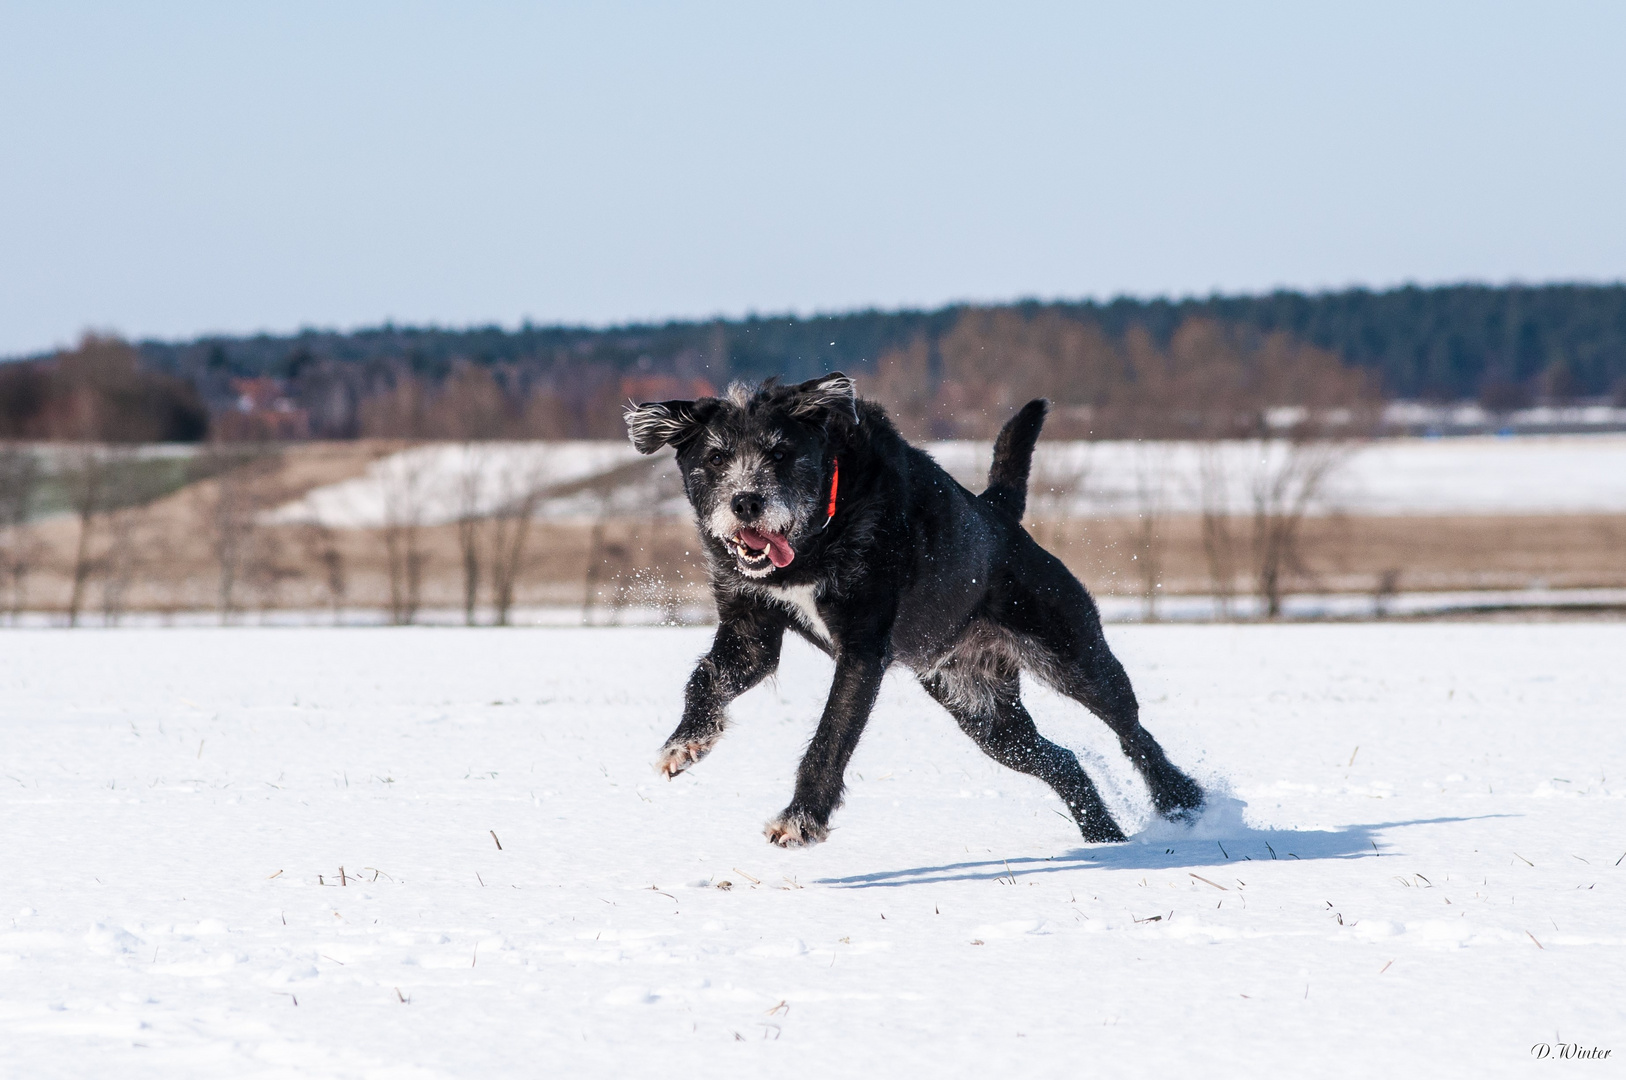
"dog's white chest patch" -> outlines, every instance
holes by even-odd
[[[833,639],[816,606],[814,586],[810,584],[795,586],[767,586],[766,590],[789,609],[809,631],[828,644],[833,644]]]

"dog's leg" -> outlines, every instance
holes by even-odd
[[[798,770],[795,791],[790,806],[766,824],[765,833],[770,842],[786,848],[810,845],[827,839],[829,819],[842,800],[845,769],[865,728],[886,668],[886,657],[877,650],[865,652],[844,651],[839,655],[831,691],[824,712]]]
[[[1063,693],[1082,704],[1107,724],[1118,737],[1121,749],[1145,780],[1157,812],[1163,817],[1176,820],[1192,817],[1205,801],[1200,787],[1168,759],[1163,749],[1139,721],[1138,703],[1127,673],[1110,650],[1092,604],[1088,617],[1068,632],[1040,637],[1040,644],[1056,658],[1052,669],[1043,673]]]
[[[1117,735],[1122,749],[1146,782],[1157,813],[1169,819],[1189,818],[1202,806],[1204,796],[1199,786],[1168,760],[1162,748],[1140,722],[1138,703],[1128,676],[1108,646],[1097,609],[1085,589],[1058,560],[1029,541],[1018,549],[1010,583],[990,598],[989,617],[1014,635],[1024,668],[1095,713]]]
[[[1019,698],[1019,679],[995,680],[974,676],[959,680],[938,672],[920,678],[925,690],[949,711],[964,732],[991,758],[1008,768],[1030,775],[1048,784],[1066,804],[1087,842],[1120,842],[1126,838],[1101,799],[1097,789],[1072,752],[1042,737]]]
[[[720,623],[711,650],[698,663],[686,687],[683,718],[664,745],[656,763],[656,770],[670,779],[697,762],[709,752],[724,731],[727,705],[777,669],[783,637],[784,620],[755,613]]]

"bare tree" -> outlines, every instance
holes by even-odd
[[[254,550],[255,557],[249,566],[245,584],[251,588],[261,622],[265,621],[268,614],[281,605],[282,589],[286,583],[300,576],[300,571],[282,560],[283,548],[281,534],[276,530],[261,528],[256,530]]]
[[[1229,620],[1233,615],[1240,556],[1238,540],[1233,530],[1231,462],[1227,444],[1219,441],[1206,441],[1198,445],[1198,477],[1202,542],[1209,579],[1218,617]]]
[[[5,608],[12,623],[16,623],[26,602],[26,581],[39,547],[28,527],[41,477],[38,457],[29,447],[14,443],[2,443],[0,447],[0,585],[4,590]]]
[[[261,516],[279,501],[274,479],[280,461],[276,453],[250,446],[210,447],[203,468],[215,474],[211,491],[200,489],[200,510],[217,570],[217,608],[222,626],[230,623],[241,608],[241,588],[256,587],[264,600],[279,575],[274,540],[261,523]]]
[[[926,338],[919,336],[906,346],[882,355],[877,362],[877,369],[870,392],[886,406],[889,416],[906,435],[912,438],[928,438],[932,435],[935,387],[933,383],[930,358],[931,348]]]
[[[595,612],[608,584],[617,586],[609,597],[612,623],[618,623],[627,601],[620,578],[633,570],[629,543],[611,537],[612,501],[618,490],[630,485],[641,489],[645,507],[652,508],[671,495],[673,478],[681,485],[681,477],[662,472],[658,462],[636,460],[563,489],[559,492],[591,496],[591,523],[583,584],[582,625],[595,625]],[[652,512],[647,520],[653,523]]]
[[[527,564],[527,548],[534,518],[548,489],[546,464],[542,458],[528,458],[516,453],[498,474],[498,501],[488,523],[489,560],[495,625],[509,625],[519,579]]]
[[[69,626],[76,626],[87,604],[92,579],[101,576],[104,620],[116,623],[122,616],[129,586],[137,571],[138,551],[134,539],[145,505],[152,499],[151,479],[138,454],[128,447],[83,443],[74,446],[66,455],[59,476],[78,525],[71,572],[71,587],[67,614]]]
[[[334,625],[341,625],[347,589],[346,564],[334,530],[318,522],[309,522],[302,527],[300,534],[306,560],[320,566],[323,572],[321,580],[331,609]]]
[[[97,521],[106,499],[108,456],[105,447],[93,444],[76,445],[69,453],[60,476],[78,526],[71,575],[71,587],[67,613],[69,627],[77,626],[84,603],[89,582],[94,572],[93,541]]]
[[[216,477],[214,498],[208,507],[211,547],[217,570],[217,609],[222,626],[231,622],[236,612],[237,589],[247,562],[255,524],[251,508],[247,504],[245,486],[231,469]]]
[[[482,557],[487,521],[483,499],[488,456],[479,444],[467,442],[461,446],[460,468],[457,479],[458,512],[456,525],[462,565],[465,625],[476,625],[478,600],[482,581]]]
[[[1158,618],[1157,600],[1161,591],[1166,539],[1163,532],[1168,506],[1168,489],[1171,473],[1171,449],[1167,443],[1141,441],[1136,443],[1135,468],[1136,521],[1133,559],[1140,582],[1145,621],[1155,622]]]
[[[1252,480],[1253,529],[1252,542],[1255,583],[1265,617],[1276,618],[1281,614],[1284,577],[1306,570],[1301,548],[1303,518],[1322,493],[1326,480],[1354,449],[1354,442],[1317,433],[1303,437],[1288,437],[1259,443],[1258,464]]]
[[[393,625],[408,625],[415,621],[420,606],[423,572],[426,556],[421,547],[421,527],[423,508],[425,462],[418,452],[411,450],[391,456],[380,463],[378,474],[383,496],[384,520],[382,533],[385,546],[390,599],[390,620]]]
[[[131,584],[141,570],[143,562],[139,534],[145,519],[145,505],[135,504],[112,507],[106,515],[107,549],[101,561],[101,587],[103,620],[107,625],[118,626],[126,612]]]
[[[1198,444],[1198,484],[1201,514],[1201,533],[1210,584],[1220,618],[1233,616],[1238,580],[1246,562],[1263,616],[1276,619],[1281,613],[1283,596],[1290,578],[1311,574],[1302,530],[1305,516],[1328,496],[1328,480],[1361,444],[1352,431],[1328,431],[1324,426],[1306,426],[1277,437],[1230,443],[1211,441]],[[1251,530],[1239,537],[1235,511],[1238,497],[1251,509]]]
[[[1283,591],[1290,576],[1308,573],[1302,521],[1313,505],[1324,499],[1326,481],[1378,421],[1378,390],[1368,374],[1344,366],[1335,355],[1279,333],[1257,334],[1200,318],[1182,323],[1161,355],[1152,349],[1138,362],[1137,371],[1160,372],[1165,422],[1198,439],[1203,544],[1211,583],[1222,615],[1228,615],[1242,558],[1232,523],[1238,493],[1251,503],[1252,527],[1248,545],[1254,587],[1265,615],[1273,618],[1281,613]],[[1220,440],[1242,440],[1227,447]]]
[[[1086,491],[1091,469],[1091,443],[1050,446],[1035,455],[1029,487],[1031,530],[1048,550],[1056,552],[1061,525],[1072,516],[1077,501]]]
[[[142,533],[146,526],[150,503],[166,490],[162,464],[145,459],[134,447],[111,447],[106,450],[103,507],[103,551],[95,563],[100,577],[103,620],[108,625],[118,625],[127,611],[131,586],[148,568]]]
[[[610,626],[619,624],[625,599],[616,587],[629,561],[627,544],[610,537],[608,512],[601,504],[594,518],[590,532],[588,558],[584,581],[583,625],[596,625],[595,611],[599,606],[607,587],[610,591],[608,607]]]
[[[484,572],[483,559],[488,524],[485,503],[490,455],[485,451],[486,440],[498,439],[513,433],[520,422],[518,402],[505,393],[489,368],[461,361],[456,366],[435,397],[429,413],[430,424],[440,437],[463,440],[456,484],[458,507],[456,524],[463,577],[463,605],[466,625],[475,625]]]
[[[1401,568],[1390,567],[1378,574],[1373,586],[1373,613],[1376,618],[1386,618],[1390,613],[1391,605],[1398,593],[1402,572]]]

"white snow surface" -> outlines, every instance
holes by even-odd
[[[535,509],[539,519],[578,520],[602,514],[690,516],[675,463],[669,451],[644,460],[625,442],[435,444],[402,451],[372,463],[364,475],[314,490],[268,515],[272,522],[314,522],[337,528],[380,527],[390,520],[428,525],[451,523],[465,513],[489,514],[532,487],[546,493]],[[1611,435],[1383,439],[1358,448],[1333,470],[1310,511],[1378,515],[1599,513],[1626,512],[1626,436]],[[1041,442],[1035,454],[1031,504],[1035,515],[1134,516],[1153,501],[1161,512],[1194,513],[1202,510],[1201,446],[1191,442]],[[1237,441],[1221,447],[1228,483],[1222,502],[1234,513],[1251,513],[1253,484],[1280,465],[1282,446]],[[925,446],[956,478],[976,491],[984,486],[993,448],[988,442],[948,441]],[[584,489],[596,477],[603,483]]]
[[[522,1077],[559,1075],[1228,1076],[1514,1075],[1531,1068],[1533,1045],[1571,1043],[1613,1051],[1576,1067],[1617,1075],[1626,1047],[1625,625],[1443,624],[1118,626],[1108,636],[1137,683],[1148,727],[1212,792],[1212,811],[1192,829],[1151,822],[1145,791],[1103,727],[1070,702],[1028,689],[1039,727],[1077,752],[1134,838],[1123,845],[1085,845],[1046,788],[989,762],[905,676],[890,677],[849,773],[849,795],[828,844],[798,852],[768,847],[760,825],[782,807],[829,682],[830,662],[798,642],[788,643],[780,676],[735,704],[735,726],[709,758],[670,784],[650,771],[708,631],[684,629],[13,630],[0,635],[0,1077]]]

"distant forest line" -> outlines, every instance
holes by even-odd
[[[1626,285],[1456,286],[1161,300],[954,305],[932,310],[682,321],[601,329],[557,326],[452,329],[400,327],[135,343],[120,360],[118,344],[99,337],[67,353],[0,364],[0,438],[162,437],[175,438],[439,437],[599,437],[619,435],[619,406],[629,397],[685,396],[774,375],[797,380],[840,368],[912,419],[915,434],[980,435],[1013,393],[1043,393],[1072,408],[1077,435],[1180,434],[1156,418],[1177,405],[1188,413],[1222,397],[1230,413],[1218,426],[1234,430],[1236,408],[1371,399],[1477,400],[1499,411],[1532,403],[1611,398],[1626,405]],[[1362,377],[1339,383],[1338,401],[1327,397],[1329,361]]]

